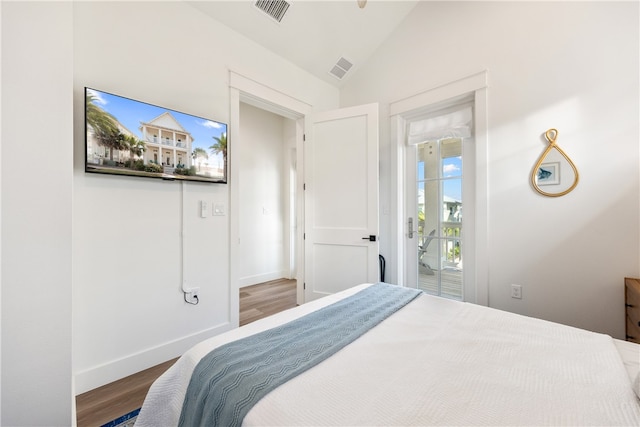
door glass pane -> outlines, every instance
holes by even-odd
[[[455,138],[457,139],[445,139],[440,141],[441,160],[442,168],[442,178],[453,177],[457,177],[462,176],[462,139]]]
[[[437,141],[426,142],[418,146],[417,182],[418,216],[418,286],[428,293],[445,297],[462,300],[462,243],[461,239],[462,227],[462,139],[450,138]]]

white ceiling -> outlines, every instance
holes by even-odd
[[[321,79],[337,87],[346,82],[394,30],[420,0],[369,0],[364,8],[360,9],[356,0],[313,1],[287,0],[290,6],[280,24],[265,13],[254,6],[256,0],[216,1],[196,1],[186,0],[188,4],[275,53],[283,57]],[[355,64],[341,80],[328,73],[342,56]]]

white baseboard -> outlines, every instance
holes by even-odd
[[[138,353],[74,374],[75,390],[76,395],[83,393],[162,363],[177,357],[196,344],[206,339],[232,329],[231,323],[226,323],[208,329]]]
[[[241,288],[252,285],[282,278],[289,277],[289,273],[283,270],[275,272],[243,277],[239,278],[239,287]]]

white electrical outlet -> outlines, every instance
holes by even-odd
[[[185,299],[188,303],[193,304],[198,304],[199,300],[199,288],[197,287],[195,288],[191,288],[185,291]]]
[[[511,287],[511,297],[517,299],[522,299],[522,286],[517,284],[512,284]]]
[[[225,205],[222,203],[214,203],[213,208],[213,215],[216,216],[224,216],[225,214]]]
[[[200,215],[202,218],[206,218],[208,213],[208,205],[207,201],[201,200],[200,203]]]

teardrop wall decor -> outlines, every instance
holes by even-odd
[[[531,183],[534,189],[542,195],[550,197],[559,197],[567,194],[573,190],[577,185],[579,180],[579,174],[575,165],[564,151],[557,145],[557,141],[559,133],[557,129],[551,128],[545,132],[545,137],[548,143],[548,145],[538,160],[533,169],[531,175]],[[557,162],[545,161],[553,149],[557,150],[571,167],[574,177],[572,184],[564,190],[557,192],[551,192],[545,191],[540,188],[541,185],[557,185],[561,184],[564,173],[562,173],[562,162]],[[565,188],[564,184],[561,188]]]

